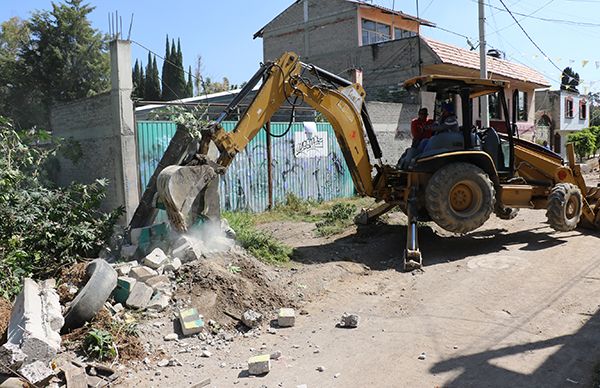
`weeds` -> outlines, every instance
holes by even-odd
[[[88,356],[99,360],[114,359],[117,355],[116,345],[113,340],[113,336],[107,331],[100,329],[91,329],[87,334],[84,340],[83,347],[84,351]]]
[[[335,203],[332,208],[323,215],[323,220],[316,223],[316,234],[322,237],[340,233],[352,223],[352,219],[357,209],[354,204],[342,203]]]
[[[236,233],[236,238],[242,247],[248,250],[256,257],[264,262],[280,264],[288,262],[292,253],[292,248],[280,242],[268,233],[256,229],[254,221],[254,215],[246,212],[224,212],[223,215],[228,221],[230,226]]]

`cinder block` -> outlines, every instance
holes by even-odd
[[[204,322],[200,316],[196,308],[189,308],[180,310],[179,314],[179,318],[183,335],[189,335],[195,334],[203,330]]]
[[[129,277],[133,278],[139,281],[143,282],[148,279],[158,275],[158,273],[154,270],[145,266],[139,266],[131,269],[129,273]]]
[[[145,284],[149,286],[154,290],[161,288],[167,287],[171,285],[169,278],[165,275],[159,275],[148,279],[144,281]]]
[[[137,245],[141,253],[148,253],[149,248],[154,245],[164,240],[168,237],[168,229],[166,223],[161,223],[141,228],[137,228],[131,229],[130,234],[130,241],[132,245]]]
[[[142,309],[146,308],[150,301],[152,297],[153,293],[153,289],[145,284],[141,282],[137,282],[134,286],[130,293],[129,297],[127,298],[126,305],[129,307],[137,309]]]
[[[291,327],[295,325],[295,313],[294,309],[290,308],[282,308],[279,310],[278,317],[278,326],[281,327]]]
[[[270,354],[265,354],[256,356],[249,358],[248,363],[248,373],[251,375],[260,375],[268,373],[270,370],[271,365],[270,358]]]
[[[182,263],[180,259],[176,257],[170,261],[166,264],[165,263],[164,270],[167,271],[174,271],[172,272],[178,271],[181,267]]]
[[[127,300],[132,290],[137,282],[137,280],[133,278],[129,277],[119,277],[117,280],[117,286],[113,292],[113,296],[115,301],[119,303],[125,303]]]
[[[168,262],[168,259],[164,252],[159,248],[155,248],[152,252],[145,257],[143,261],[143,264],[152,269],[157,269]]]

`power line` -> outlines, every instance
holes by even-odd
[[[585,27],[600,27],[600,23],[582,22],[564,19],[560,19],[548,18],[532,16],[527,14],[516,12],[512,12],[512,14],[532,19],[548,22],[565,24],[578,26]],[[490,4],[486,4],[487,7],[498,10],[504,12],[508,12],[507,10]],[[477,0],[471,0],[472,2],[477,3]]]
[[[519,27],[529,40],[552,65],[560,71],[562,72],[562,69],[558,66],[555,63],[537,44],[530,36],[515,17],[511,11],[508,8],[504,2],[504,0],[499,0],[510,15]]]
[[[533,11],[529,14],[521,19],[521,21],[529,17],[532,17],[533,15],[549,5],[553,2],[555,1],[553,0],[549,0],[549,1],[545,3],[545,4]],[[490,34],[495,34],[508,28],[512,27],[515,23],[513,23],[511,24],[506,26],[499,29],[497,29],[493,32]],[[489,3],[488,6],[490,5]]]

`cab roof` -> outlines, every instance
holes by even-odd
[[[407,89],[413,88],[417,88],[424,91],[441,93],[459,94],[461,89],[468,88],[470,91],[470,97],[473,98],[498,92],[499,90],[508,88],[510,84],[508,81],[467,77],[440,75],[426,75],[412,78],[404,82],[403,86]]]

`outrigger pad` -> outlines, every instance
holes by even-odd
[[[173,227],[178,231],[185,232],[201,216],[210,220],[219,221],[220,212],[217,175],[212,166],[204,165],[198,166],[168,166],[159,175],[157,179],[157,188],[160,201],[164,204],[169,219]]]

